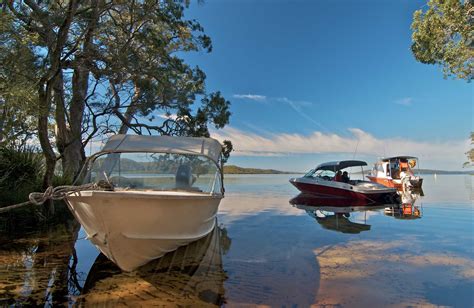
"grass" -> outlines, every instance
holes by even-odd
[[[41,182],[44,169],[44,165],[42,155],[32,148],[17,149],[6,147],[0,147],[0,206],[26,201],[30,192],[41,190]]]

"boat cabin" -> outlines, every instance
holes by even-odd
[[[397,156],[382,159],[376,163],[374,165],[371,176],[379,178],[387,178],[400,180],[403,175],[407,175],[411,176],[415,175],[414,169],[418,164],[418,158],[411,156]]]
[[[115,135],[109,139],[101,151],[90,157],[87,163],[87,169],[84,183],[97,183],[104,180],[115,190],[168,191],[184,191],[223,194],[222,167],[221,151],[222,147],[218,141],[208,138],[157,136]]]
[[[356,160],[346,160],[344,161],[336,161],[323,163],[319,165],[314,169],[310,170],[304,177],[309,178],[316,178],[331,181],[336,181],[350,183],[354,185],[356,181],[363,181],[364,177],[364,171],[363,166],[367,166],[367,162]],[[343,177],[344,171],[347,172],[347,178]]]

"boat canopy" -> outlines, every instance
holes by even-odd
[[[405,160],[416,159],[416,160],[419,158],[412,156],[396,156],[392,157],[382,158],[381,161],[387,162],[391,160],[392,160],[407,159]]]
[[[367,166],[367,164],[365,161],[353,160],[347,160],[343,161],[338,161],[323,163],[317,166],[316,170],[330,170],[335,171],[335,172],[349,167],[360,166]]]
[[[165,153],[182,154],[199,155],[207,157],[218,164],[222,149],[221,144],[216,140],[211,138],[197,137],[165,136],[159,136],[129,135],[120,134],[110,137],[100,152],[96,153],[95,156],[111,153],[140,152],[148,152]]]

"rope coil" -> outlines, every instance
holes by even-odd
[[[49,199],[54,200],[61,200],[66,198],[68,194],[82,191],[89,190],[113,191],[114,189],[112,184],[106,181],[101,180],[97,183],[92,183],[76,186],[67,185],[54,187],[50,186],[42,193],[40,192],[34,192],[29,194],[29,201],[21,203],[0,208],[0,214],[8,211],[28,205],[41,205]]]
[[[85,184],[87,185],[75,186],[58,186],[54,188],[50,186],[46,189],[44,193],[34,192],[29,194],[29,201],[34,205],[40,205],[49,199],[54,200],[61,200],[67,197],[68,194],[85,190],[97,189],[97,184]]]

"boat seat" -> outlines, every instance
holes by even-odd
[[[194,181],[192,170],[191,166],[187,165],[180,165],[177,170],[176,175],[176,188],[183,189],[187,189],[191,187]]]

